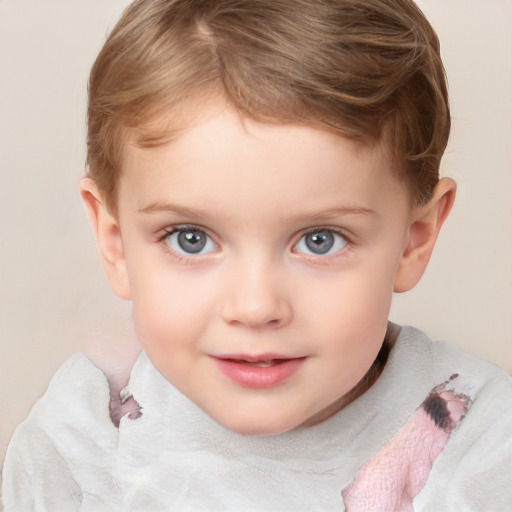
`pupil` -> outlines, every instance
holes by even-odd
[[[326,230],[315,232],[307,235],[305,241],[308,248],[313,252],[317,254],[324,254],[332,248],[334,244],[334,237],[331,232]]]
[[[198,230],[192,231],[183,231],[178,234],[178,242],[181,248],[185,251],[191,253],[198,253],[205,247],[206,243],[206,237],[204,233]]]

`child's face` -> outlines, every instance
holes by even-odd
[[[385,332],[395,279],[408,238],[411,212],[407,191],[392,174],[388,158],[379,146],[367,147],[311,127],[266,125],[247,120],[243,124],[229,108],[217,104],[169,145],[150,150],[129,145],[119,185],[118,215],[129,287],[124,295],[132,298],[134,321],[142,346],[157,369],[184,394],[225,427],[244,434],[265,434],[285,431],[302,424],[320,421],[340,408],[344,397],[368,371],[380,348]]]

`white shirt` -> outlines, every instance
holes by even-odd
[[[109,417],[109,388],[105,375],[80,353],[70,358],[53,377],[47,392],[16,431],[7,452],[3,476],[3,496],[5,512],[104,512],[217,511],[343,511],[342,490],[352,483],[363,466],[382,455],[402,433],[432,390],[455,374],[459,375],[442,388],[468,397],[469,411],[450,434],[444,448],[433,462],[428,478],[417,495],[398,507],[394,495],[402,491],[399,477],[371,470],[366,485],[379,505],[372,505],[360,494],[348,511],[411,510],[411,499],[416,511],[508,511],[512,509],[512,378],[495,366],[466,354],[444,342],[433,342],[415,328],[394,326],[397,340],[381,376],[366,393],[327,420],[313,427],[299,427],[284,434],[256,437],[238,435],[219,425],[161,376],[142,352],[132,371],[128,389],[142,408],[142,415],[135,420],[124,416],[116,429]],[[422,432],[413,430],[413,444],[425,443]],[[397,457],[419,457],[400,446]],[[397,474],[407,466],[398,464]]]

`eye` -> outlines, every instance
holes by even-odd
[[[174,251],[180,254],[193,255],[200,255],[209,253],[214,251],[218,248],[211,238],[202,230],[194,228],[176,228],[165,235],[164,242]]]
[[[324,256],[334,254],[342,250],[349,242],[340,234],[330,229],[317,229],[302,236],[294,248],[294,252],[298,252],[318,256]]]

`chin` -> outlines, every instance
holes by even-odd
[[[275,418],[271,421],[266,421],[259,418],[236,418],[225,421],[221,421],[217,418],[213,418],[223,426],[231,431],[244,436],[267,436],[280,434],[291,430],[297,427],[300,423],[284,418]]]

